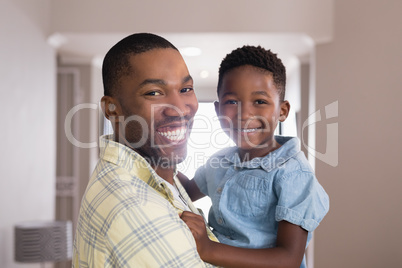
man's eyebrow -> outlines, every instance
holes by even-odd
[[[192,75],[187,75],[189,76],[184,77],[182,81],[182,83],[186,83],[194,80],[193,79],[191,76]]]
[[[138,86],[142,87],[149,84],[163,85],[164,87],[166,84],[166,82],[164,80],[160,79],[146,79]]]
[[[146,79],[138,86],[142,87],[149,84],[153,84],[162,86],[166,86],[168,84],[162,79]],[[182,83],[186,83],[190,81],[193,81],[193,77],[192,79],[191,75],[187,75],[189,76],[184,77],[182,81]]]

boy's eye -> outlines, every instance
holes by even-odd
[[[237,104],[237,101],[233,100],[229,100],[224,103],[226,104]]]
[[[255,103],[258,104],[265,104],[268,103],[264,100],[256,100]]]
[[[193,90],[193,88],[184,88],[180,90],[181,93],[185,93]]]
[[[144,95],[153,96],[157,96],[161,95],[161,93],[157,91],[152,91],[148,92]]]

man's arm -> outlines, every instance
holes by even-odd
[[[195,201],[205,196],[199,189],[195,182],[195,179],[191,180],[181,172],[178,172],[177,177],[191,199],[193,201]]]
[[[292,267],[299,268],[302,261],[307,239],[308,232],[299,226],[290,223],[286,221],[279,222],[276,246],[275,248],[259,249],[248,249],[235,247],[210,241],[206,235],[203,218],[189,212],[183,212],[181,217],[189,227],[192,232],[197,244],[197,249],[200,255],[203,260],[213,264],[225,267],[279,267],[283,268]]]

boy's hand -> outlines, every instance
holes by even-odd
[[[206,227],[203,217],[188,211],[184,211],[180,216],[181,218],[187,225],[191,231],[195,239],[197,247],[197,250],[201,258],[205,261],[208,257],[212,248],[214,243],[209,239],[207,234]]]

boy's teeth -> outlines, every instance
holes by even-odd
[[[170,140],[175,141],[179,141],[184,139],[187,131],[187,128],[179,128],[181,129],[172,130],[174,131],[158,132],[158,133],[163,136],[169,139]]]
[[[257,131],[257,128],[252,128],[254,129],[240,129],[241,132],[247,132],[245,133]]]

